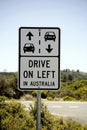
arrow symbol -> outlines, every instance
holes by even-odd
[[[52,46],[50,45],[49,43],[48,48],[45,49],[49,52],[47,53],[49,53],[54,49],[50,47]]]
[[[30,41],[32,36],[33,38],[33,35],[30,31],[26,36],[30,38],[29,39]]]

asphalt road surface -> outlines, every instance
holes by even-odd
[[[79,121],[81,123],[87,124],[87,102],[67,102],[53,101],[43,101],[44,103],[47,107],[47,108],[51,114],[62,117],[68,118],[68,117],[73,119],[74,120]],[[29,104],[33,104],[31,105],[35,104],[31,101],[22,101],[22,104],[26,106],[26,110],[28,110]]]
[[[50,112],[54,115],[63,116],[61,117],[66,117],[67,118],[68,117],[78,121],[82,123],[87,124],[87,102],[56,102],[52,101],[54,102],[45,102],[45,104]]]

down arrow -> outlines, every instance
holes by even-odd
[[[50,47],[52,46],[50,45],[49,43],[48,48],[45,49],[49,52],[47,53],[49,53],[54,49]]]

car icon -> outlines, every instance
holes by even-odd
[[[24,48],[23,46],[24,53],[27,52],[33,52],[34,54],[35,49],[34,45],[31,43],[25,43]]]
[[[55,33],[53,32],[46,32],[44,37],[45,41],[50,40],[51,40],[55,41],[56,37]]]

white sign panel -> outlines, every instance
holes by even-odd
[[[22,90],[46,90],[50,89],[56,90],[54,89],[59,89],[60,85],[60,30],[59,28],[47,27],[21,27],[19,30],[19,89]]]

